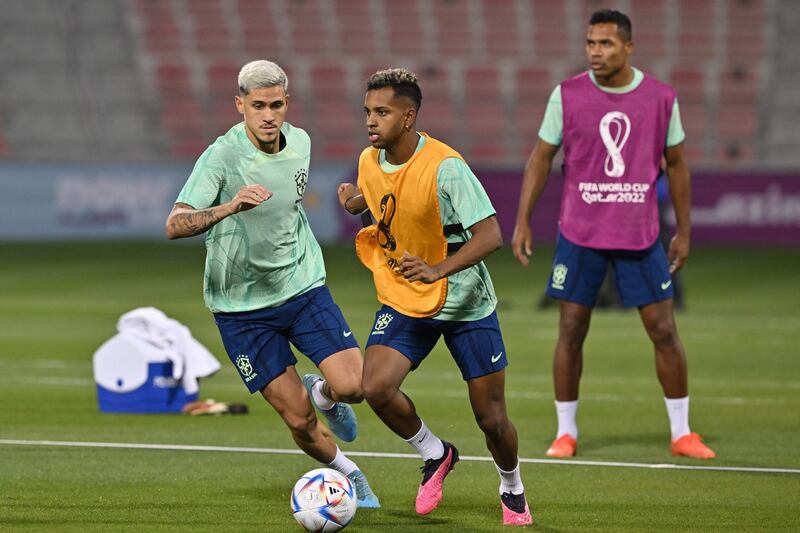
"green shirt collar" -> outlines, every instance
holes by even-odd
[[[624,93],[631,92],[639,86],[643,80],[644,74],[639,70],[632,66],[633,74],[634,74],[633,79],[630,84],[622,87],[616,87],[612,88],[599,85],[596,80],[594,73],[590,69],[589,76],[592,82],[601,90],[608,93]]]

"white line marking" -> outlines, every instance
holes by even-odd
[[[738,406],[763,406],[784,405],[796,403],[790,399],[779,398],[715,396],[700,394],[692,401],[703,404]],[[90,378],[47,377],[37,378],[20,377],[12,381],[17,384],[29,384],[42,386],[83,387],[94,386],[94,380]],[[655,393],[651,395],[598,393],[582,393],[582,398],[587,401],[618,402],[627,403],[631,402],[646,403],[658,401],[659,397]],[[466,393],[463,388],[451,389],[439,387],[434,391],[423,388],[411,388],[405,389],[407,393],[416,396],[428,396],[435,395],[441,397],[466,398]],[[508,388],[506,394],[507,398],[519,400],[552,400],[553,396],[550,392],[512,390]],[[236,382],[232,384],[215,384],[215,387],[225,390],[242,391],[242,386]],[[0,383],[11,381],[1,378]]]
[[[289,449],[237,447],[189,445],[129,443],[34,440],[0,439],[0,445],[23,446],[49,446],[95,448],[136,449],[179,451],[274,454],[279,455],[306,455],[301,450]],[[552,459],[519,458],[520,462],[525,463],[550,465],[555,464],[564,465],[654,469],[663,470],[686,470],[758,473],[793,474],[800,475],[800,469],[783,468],[714,466],[703,466],[676,464],[659,464]],[[357,457],[408,459],[420,460],[418,454],[400,453],[347,451],[347,455]],[[460,456],[460,459],[466,461],[493,462],[493,458],[482,456]]]

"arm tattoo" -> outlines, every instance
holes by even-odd
[[[179,234],[188,234],[188,236],[194,236],[204,232],[221,220],[225,217],[218,211],[214,207],[200,210],[194,210],[177,214],[173,217],[171,225],[174,231]]]

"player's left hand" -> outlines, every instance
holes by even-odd
[[[419,257],[411,255],[406,251],[399,261],[400,271],[408,281],[420,281],[429,284],[438,281],[440,277],[436,268],[429,265]]]
[[[688,236],[676,235],[671,239],[668,251],[669,268],[670,274],[678,272],[683,266],[689,254],[690,245]]]

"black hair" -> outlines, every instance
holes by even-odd
[[[617,32],[625,43],[632,39],[632,25],[629,17],[625,14],[619,11],[608,9],[605,9],[594,12],[591,16],[589,23],[591,25],[603,23],[613,23],[617,25]]]
[[[391,87],[394,91],[395,96],[404,96],[410,99],[418,111],[422,101],[422,95],[420,86],[417,78],[415,74],[403,68],[392,68],[376,72],[370,76],[367,82],[367,91],[379,89],[386,87]]]

